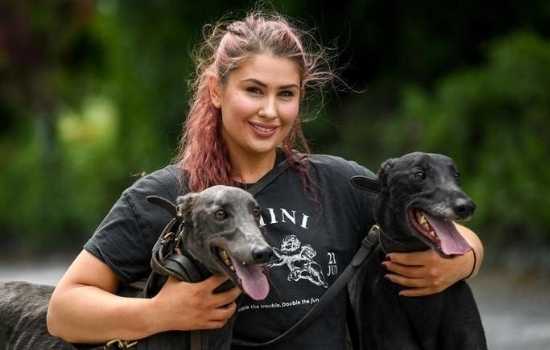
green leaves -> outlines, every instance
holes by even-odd
[[[423,134],[417,139],[420,148],[449,154],[455,159],[464,176],[465,187],[479,204],[476,222],[491,228],[490,233],[501,238],[514,234],[517,227],[521,227],[522,234],[536,236],[542,234],[550,236],[545,228],[550,227],[550,213],[547,209],[550,205],[550,168],[545,161],[545,154],[550,148],[550,42],[528,33],[516,33],[493,43],[489,49],[487,65],[461,70],[441,79],[431,95],[418,89],[410,89],[404,95],[399,123],[417,123]]]

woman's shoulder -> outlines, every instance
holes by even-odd
[[[123,192],[129,195],[148,195],[152,194],[164,196],[170,198],[174,198],[185,192],[184,177],[181,169],[175,164],[169,164],[148,174],[144,174]]]
[[[344,176],[348,178],[352,176],[359,175],[374,177],[375,175],[371,170],[354,161],[343,158],[339,156],[324,154],[311,154],[308,158],[312,165],[322,171],[328,172],[337,175]]]

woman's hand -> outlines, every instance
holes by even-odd
[[[437,293],[444,290],[458,281],[467,277],[472,270],[474,262],[473,253],[470,251],[463,255],[450,258],[443,258],[432,249],[426,251],[407,253],[394,253],[388,254],[388,260],[382,262],[389,272],[384,276],[391,281],[408,288],[403,290],[398,294],[404,296],[423,296]]]
[[[392,253],[387,256],[388,260],[383,262],[389,273],[385,275],[390,281],[409,288],[402,290],[399,294],[403,296],[423,296],[437,293],[444,290],[458,281],[474,275],[478,272],[482,262],[484,254],[484,249],[482,243],[474,232],[467,228],[455,223],[458,230],[468,242],[473,250],[461,256],[457,256],[450,258],[443,258],[433,250],[429,250],[420,252],[404,253]]]
[[[226,323],[236,311],[236,305],[235,301],[241,292],[239,288],[233,288],[225,292],[215,294],[212,292],[228,278],[221,276],[213,276],[205,280],[197,283],[189,283],[176,280],[170,277],[160,291],[153,299],[153,315],[155,315],[153,322],[157,323],[154,327],[157,331],[182,330],[214,329],[223,327]]]

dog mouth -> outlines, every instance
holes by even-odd
[[[263,264],[253,264],[238,260],[231,255],[226,249],[215,247],[214,250],[214,255],[219,261],[219,263],[225,272],[233,281],[237,285],[251,298],[255,300],[262,300],[266,298],[270,290],[270,286],[267,278],[264,272]]]
[[[472,249],[471,247],[457,229],[453,222],[449,219],[428,214],[427,212],[418,208],[411,208],[407,210],[409,223],[414,229],[414,231],[420,234],[420,238],[436,250],[441,255],[445,257],[450,257],[456,255],[462,255]]]

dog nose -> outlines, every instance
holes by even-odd
[[[252,254],[253,260],[257,263],[266,263],[271,260],[273,256],[273,252],[271,248],[269,247],[264,247],[260,248],[257,248],[253,249]]]
[[[459,199],[455,201],[455,203],[453,209],[456,215],[461,219],[465,219],[470,217],[474,212],[476,208],[475,204],[472,200],[468,199]]]

